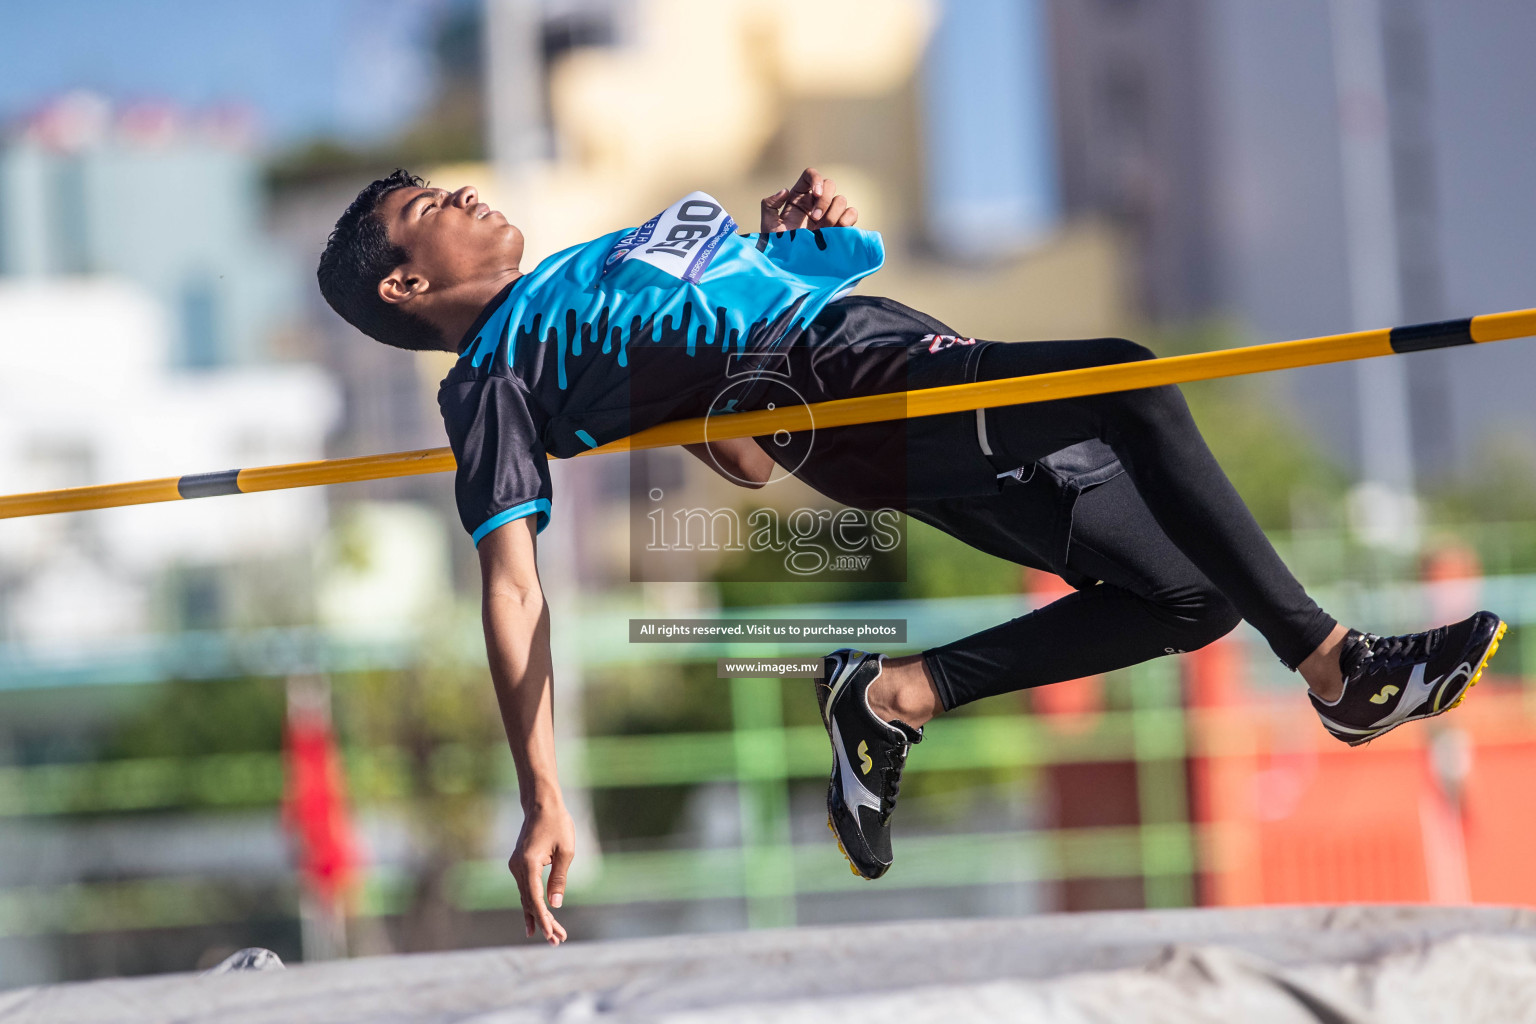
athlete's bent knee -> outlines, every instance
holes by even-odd
[[[1227,598],[1206,581],[1200,585],[1188,587],[1175,595],[1167,595],[1157,606],[1158,616],[1166,630],[1165,641],[1171,650],[1183,653],[1202,648],[1231,632],[1242,619],[1237,610]]]
[[[1182,631],[1186,641],[1185,650],[1195,650],[1210,644],[1231,632],[1242,620],[1236,608],[1225,597],[1211,592],[1202,603],[1198,612],[1188,619]]]

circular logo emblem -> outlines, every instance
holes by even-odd
[[[809,412],[809,404],[795,388],[776,376],[736,378],[720,391],[712,403],[705,420],[705,442],[709,442],[711,423],[727,420],[732,414],[746,410],[737,407],[752,389],[762,388],[754,401],[759,410],[771,410],[801,406],[807,409],[806,415],[813,423],[808,431],[798,431],[799,435],[810,434],[804,451],[792,468],[786,467],[789,476],[795,474],[808,458],[815,436],[814,415]],[[792,436],[788,430],[778,430],[770,437],[769,444],[773,450],[785,450],[791,444]],[[743,485],[755,485],[755,481],[744,480],[721,466],[710,448],[711,459],[721,474]],[[771,477],[769,483],[778,482]]]

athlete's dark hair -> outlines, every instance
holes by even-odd
[[[365,186],[338,220],[320,257],[317,273],[320,291],[333,310],[363,333],[385,344],[408,350],[432,349],[440,343],[439,331],[425,321],[382,299],[378,293],[379,282],[398,266],[410,261],[407,249],[391,242],[376,210],[383,197],[398,188],[424,186],[424,180],[401,168]]]

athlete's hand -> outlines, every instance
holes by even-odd
[[[527,937],[534,937],[536,925],[551,945],[557,945],[567,938],[567,933],[551,913],[550,907],[558,908],[562,905],[568,871],[574,852],[574,823],[563,805],[554,807],[538,806],[526,813],[515,849],[509,861],[509,867],[519,889]],[[551,866],[547,889],[547,902],[543,868]]]
[[[823,176],[813,168],[807,168],[793,185],[765,197],[761,202],[761,231],[765,233],[804,228],[851,227],[857,222],[858,211],[849,205],[846,197],[837,194],[835,181]]]

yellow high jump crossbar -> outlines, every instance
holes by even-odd
[[[793,432],[1053,400],[1242,375],[1462,345],[1536,336],[1536,308],[1404,327],[1366,331],[1096,367],[668,422],[579,454],[588,455]],[[149,503],[444,472],[456,468],[451,450],[442,448],[232,470],[150,480],[0,496],[0,519]]]

